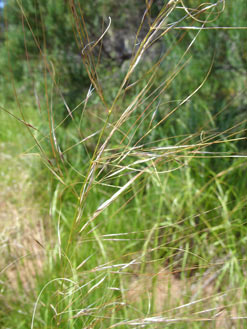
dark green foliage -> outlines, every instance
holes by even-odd
[[[57,1],[49,0],[40,1],[36,0],[9,0],[6,4],[4,10],[4,17],[5,21],[4,32],[4,41],[1,48],[0,60],[0,71],[1,75],[8,75],[11,68],[14,78],[20,81],[27,80],[35,78],[41,81],[43,72],[39,64],[43,62],[44,68],[52,73],[57,84],[66,97],[66,99],[73,107],[76,98],[81,97],[83,90],[89,87],[89,80],[82,61],[82,49],[89,43],[98,39],[102,33],[103,25],[108,24],[108,16],[112,16],[113,26],[120,30],[125,26],[125,22],[131,17],[135,9],[135,2],[130,5],[128,1],[121,2],[120,6],[113,1],[106,2],[101,0],[91,2],[83,0],[71,1],[61,0]],[[107,50],[103,47],[103,56],[111,56],[111,48]],[[137,29],[137,21],[132,22],[132,27],[134,23]],[[144,0],[140,5],[143,10]],[[140,16],[140,9],[137,11]],[[122,56],[118,52],[117,56]],[[44,58],[47,63],[44,63]]]

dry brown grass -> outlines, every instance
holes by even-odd
[[[237,308],[238,292],[229,290],[230,291],[222,292],[216,287],[215,278],[210,272],[200,278],[194,277],[183,279],[176,276],[169,270],[161,268],[158,273],[154,274],[149,267],[146,273],[131,276],[127,284],[126,302],[130,306],[140,310],[144,307],[146,309],[148,304],[153,304],[155,307],[153,315],[172,318],[186,318],[188,315],[198,321],[208,318],[211,321],[205,323],[205,328],[227,329],[232,329],[236,328],[234,318],[238,315]]]
[[[26,160],[20,157],[15,157],[6,152],[7,146],[1,145],[0,159],[2,172],[1,171],[2,179],[0,185],[0,236],[2,255],[0,262],[1,277],[5,279],[3,281],[4,289],[8,289],[13,292],[17,292],[18,288],[21,287],[27,292],[32,291],[35,286],[36,274],[41,272],[44,259],[44,251],[45,239],[44,228],[41,220],[40,207],[33,194],[32,182]]]

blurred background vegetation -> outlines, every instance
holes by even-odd
[[[247,20],[247,0],[229,1],[208,1],[208,5],[201,1],[131,0],[114,1],[110,0],[6,0],[0,4],[0,147],[2,179],[0,201],[4,222],[1,238],[3,252],[0,323],[3,328],[29,328],[38,294],[44,286],[48,284],[37,304],[34,328],[111,328],[115,326],[132,327],[131,321],[138,318],[136,327],[144,323],[149,328],[164,327],[164,321],[154,322],[156,317],[179,318],[172,328],[245,328],[246,304],[246,189],[247,39],[245,27]],[[121,87],[141,43],[149,32],[152,25],[169,7],[171,3],[176,5],[165,20],[158,38],[153,39],[137,67]],[[83,211],[83,220],[91,216],[122,187],[133,179],[135,173],[147,169],[142,178],[133,181],[120,197],[89,223],[84,234],[80,233],[84,222],[77,222],[81,207]],[[92,185],[83,202],[78,204],[100,145],[106,140],[116,125],[117,130],[110,139],[97,166]],[[205,296],[210,303],[199,302],[178,312],[173,300],[178,298],[183,305]],[[174,290],[164,293],[168,276],[172,287],[189,286],[183,296]],[[118,126],[122,114],[138,96],[136,109]],[[153,166],[146,160],[162,151],[170,152],[153,161]],[[120,263],[133,264],[127,266],[115,271],[110,267]],[[216,3],[212,11],[200,10]],[[133,294],[143,296],[141,300],[131,298]],[[159,273],[165,273],[165,284],[160,278]],[[202,322],[207,308],[207,322]],[[148,291],[142,289],[151,281]],[[160,35],[167,27],[169,32]],[[221,311],[220,321],[216,315]],[[197,281],[197,291],[193,291]]]

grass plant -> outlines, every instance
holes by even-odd
[[[150,17],[149,1],[138,30],[131,59],[114,75],[100,63],[100,50],[105,37],[111,28],[111,17],[97,40],[90,40],[81,8],[75,6],[71,12],[84,66],[90,80],[90,88],[74,108],[67,104],[56,79],[56,67],[51,63],[34,35],[33,40],[43,61],[44,76],[40,84],[45,91],[36,107],[33,98],[22,95],[13,77],[14,99],[1,106],[2,142],[11,141],[16,154],[21,152],[27,160],[32,154],[35,160],[31,169],[23,161],[19,170],[0,166],[4,176],[0,204],[9,198],[8,186],[12,186],[6,177],[11,173],[15,180],[22,181],[24,167],[29,172],[27,188],[17,188],[13,202],[17,215],[21,213],[21,201],[28,209],[21,221],[28,224],[21,229],[20,245],[24,252],[9,247],[16,240],[11,232],[2,236],[5,263],[1,271],[0,322],[2,328],[72,328],[182,328],[245,328],[246,318],[246,182],[246,154],[242,143],[246,140],[245,120],[236,118],[223,128],[217,124],[232,104],[228,102],[219,110],[209,111],[205,102],[216,55],[213,51],[205,60],[196,58],[196,52],[205,28],[214,31],[220,28],[217,22],[227,9],[225,1],[200,2],[167,0],[156,17]],[[157,42],[164,43],[165,47],[155,62],[150,53]],[[201,70],[200,81],[190,81],[192,68],[199,65]],[[33,30],[23,9],[21,1],[17,1],[23,20],[32,34]],[[149,23],[146,35],[139,41],[142,29],[146,28]],[[59,111],[56,102],[63,103],[65,110]],[[236,100],[242,87],[236,86]],[[36,206],[40,210],[30,216]],[[31,202],[30,189],[35,200]],[[25,131],[25,137],[19,134]]]

